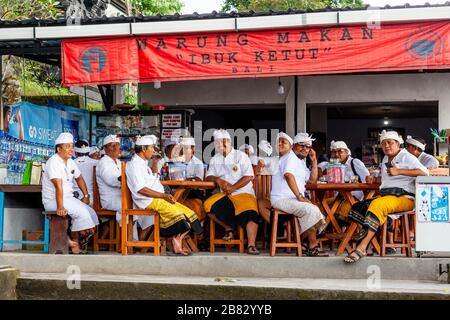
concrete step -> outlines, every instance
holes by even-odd
[[[17,290],[19,299],[78,299],[86,300],[107,299],[151,299],[174,300],[205,299],[224,300],[224,299],[251,300],[320,299],[440,299],[450,300],[450,284],[431,281],[405,280],[383,280],[379,282],[365,279],[311,279],[275,278],[219,277],[140,275],[131,275],[83,274],[78,278],[72,274],[50,273],[22,273],[18,281]]]
[[[383,280],[437,281],[448,276],[447,270],[450,265],[450,258],[444,258],[366,257],[355,265],[346,265],[343,261],[343,257],[296,257],[292,255],[278,255],[272,258],[266,255],[254,256],[225,253],[219,253],[212,256],[208,253],[201,253],[186,257],[156,257],[148,254],[140,255],[123,256],[115,254],[77,255],[55,255],[26,253],[0,253],[0,265],[9,265],[25,273],[65,273],[70,266],[77,266],[82,274],[137,275],[207,277],[282,278],[337,279],[366,279],[376,272]]]
[[[17,298],[16,291],[17,278],[19,274],[19,270],[9,267],[11,266],[4,266],[0,265],[0,300],[14,300]]]

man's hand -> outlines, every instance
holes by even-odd
[[[305,197],[301,196],[303,195],[299,195],[295,197],[297,198],[297,200],[301,202],[311,203],[311,201]]]
[[[366,177],[366,183],[371,184],[375,183],[375,177],[371,175],[367,176]]]
[[[400,175],[400,169],[394,164],[396,163],[392,163],[392,167],[387,169],[387,173],[391,176],[396,176]]]
[[[229,183],[224,180],[220,179],[217,179],[216,182],[220,189],[225,192],[228,187]]]
[[[83,197],[81,201],[87,205],[89,205],[90,202],[89,195],[87,197]]]
[[[60,208],[57,208],[56,212],[58,216],[64,217],[65,216],[69,213],[68,212],[64,207]]]
[[[234,186],[228,183],[227,184],[227,185],[225,189],[223,191],[228,195],[233,193],[236,189]]]
[[[311,161],[313,162],[317,162],[317,157],[316,152],[315,150],[311,148],[308,155]]]
[[[169,194],[164,194],[164,195],[163,199],[167,201],[172,204],[175,204],[176,202],[176,200],[173,195]]]

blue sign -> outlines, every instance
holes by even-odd
[[[7,133],[11,136],[31,142],[50,145],[54,145],[54,141],[61,132],[71,132],[76,140],[81,139],[88,139],[89,117],[89,111],[76,108],[65,106],[52,102],[47,106],[41,106],[26,102],[21,102],[12,106]]]

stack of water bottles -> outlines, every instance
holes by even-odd
[[[54,154],[54,147],[46,145],[20,140],[10,136],[4,132],[0,131],[0,184],[22,184],[23,176],[28,162],[44,162]]]

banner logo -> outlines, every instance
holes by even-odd
[[[83,70],[88,72],[90,74],[100,73],[106,65],[106,50],[102,48],[98,47],[86,47],[81,53],[79,59],[80,66]]]
[[[412,58],[419,60],[427,60],[432,58],[438,55],[442,50],[442,40],[439,35],[432,31],[426,31],[420,30],[413,33],[409,36],[405,42],[406,49]]]

